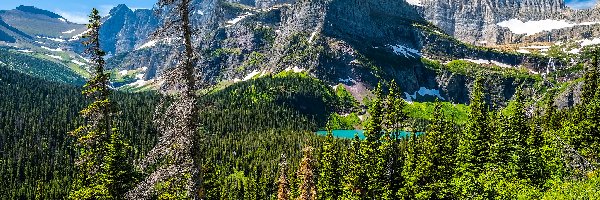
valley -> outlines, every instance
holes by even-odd
[[[563,0],[512,0],[490,1],[437,0],[178,0],[160,0],[150,9],[116,5],[102,15],[92,12],[89,25],[76,23],[54,12],[26,5],[9,10],[0,10],[0,173],[4,179],[0,183],[0,199],[405,199],[592,199],[599,198],[600,98],[597,88],[600,84],[600,6],[581,9],[570,8]]]

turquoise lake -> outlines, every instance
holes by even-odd
[[[332,132],[334,137],[348,139],[353,139],[356,133],[357,134],[361,140],[365,138],[364,134],[364,130],[333,130]],[[411,132],[401,131],[399,136],[402,137],[407,137],[411,135],[412,134]],[[319,135],[323,135],[323,136],[327,135],[327,131],[317,131],[316,133]],[[422,132],[417,132],[416,135],[421,135],[424,133]]]

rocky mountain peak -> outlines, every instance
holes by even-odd
[[[134,12],[129,8],[129,7],[124,4],[119,4],[119,5],[110,10],[109,13],[112,16],[117,15],[121,15]]]

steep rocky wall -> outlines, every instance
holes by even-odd
[[[529,40],[518,40],[526,35],[515,34],[506,28],[501,27],[496,24],[512,19],[517,19],[524,22],[542,20],[565,20],[572,23],[591,22],[595,22],[600,21],[600,9],[576,10],[571,9],[566,6],[563,0],[494,0],[490,1],[478,0],[421,0],[422,6],[417,7],[424,18],[441,28],[447,33],[459,39],[459,40],[473,44],[481,45],[504,44]],[[552,30],[550,34],[557,35],[566,31],[559,29],[557,30]],[[580,34],[568,34],[580,40],[584,36]],[[549,41],[560,41],[561,37],[553,37]],[[571,30],[585,29],[585,25]]]

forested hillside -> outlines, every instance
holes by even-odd
[[[48,38],[60,45],[39,52],[15,47],[0,48],[0,199],[196,199],[219,200],[257,199],[265,200],[482,199],[600,199],[600,44],[580,45],[575,55],[556,45],[544,55],[535,53],[514,53],[467,44],[447,35],[419,15],[421,5],[412,1],[378,0],[356,0],[349,3],[341,0],[277,0],[260,5],[256,2],[176,0],[159,0],[153,9],[161,12],[135,26],[157,29],[143,45],[137,36],[150,30],[135,30],[126,24],[148,16],[148,11],[133,12],[123,4],[103,18],[98,9],[92,9],[86,31],[68,41],[82,43],[76,48],[85,48],[81,55],[70,52],[63,38]],[[76,26],[55,14],[32,7],[19,7],[18,11],[51,18],[53,22]],[[101,47],[104,36],[114,37],[111,51],[125,51],[127,55],[113,55]],[[333,131],[356,131],[354,138],[335,138]],[[120,29],[125,26],[134,39]],[[33,33],[37,27],[24,24]],[[130,42],[125,49],[122,38]]]

